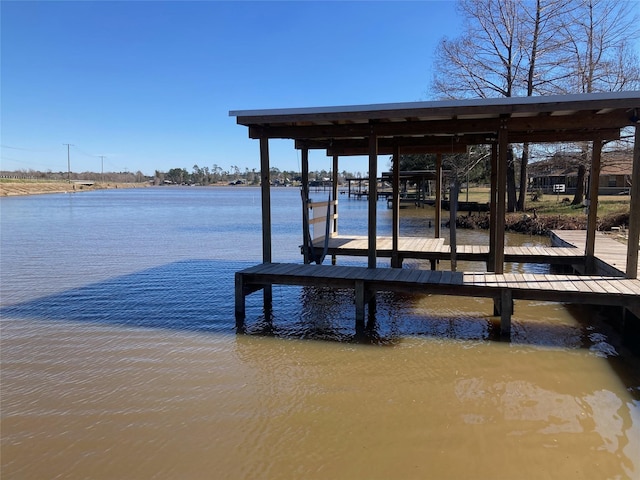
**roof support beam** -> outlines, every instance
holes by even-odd
[[[271,213],[270,190],[270,170],[269,147],[267,138],[260,138],[260,145],[261,182],[262,226],[263,263],[271,263],[272,259],[271,240]],[[272,305],[272,285],[265,285],[263,289],[263,304],[266,317],[270,317],[267,312],[271,311]]]
[[[436,155],[436,191],[435,214],[435,227],[434,238],[440,238],[442,202],[442,177],[443,179],[442,170],[442,154],[440,153]]]
[[[474,135],[479,134],[493,135],[500,127],[500,118],[485,118],[483,119],[456,119],[421,121],[388,122],[371,125],[367,123],[343,125],[271,125],[267,127],[253,125],[249,126],[249,138],[258,138],[324,139],[339,138],[366,138],[371,132],[372,127],[377,137],[394,136],[457,134],[461,133]],[[628,112],[616,110],[605,114],[584,113],[578,117],[573,115],[559,116],[514,117],[509,119],[509,128],[514,138],[523,142],[527,141],[526,132],[550,132],[555,131],[556,141],[563,141],[562,133],[579,132],[593,132],[603,129],[613,129],[633,125]]]
[[[313,245],[309,245],[309,236],[308,232],[310,227],[309,222],[308,206],[309,198],[309,150],[304,147],[301,151],[301,161],[302,199],[302,234],[303,256],[303,260],[305,264],[311,263],[311,256],[309,251],[313,249]]]
[[[589,182],[589,192],[588,215],[585,252],[586,260],[586,273],[590,274],[595,271],[594,257],[595,249],[595,237],[597,226],[598,193],[600,177],[601,155],[603,142],[600,138],[596,138],[593,142],[592,153],[592,158]]]
[[[640,239],[640,213],[635,213],[640,211],[640,122],[635,125],[635,138],[633,160],[630,210],[629,229],[628,235],[627,250],[626,278],[637,279],[638,263],[638,246]]]
[[[490,224],[489,228],[490,232],[489,244],[489,257],[487,267],[488,272],[496,272],[496,242],[497,234],[496,229],[497,207],[497,186],[498,164],[498,143],[493,143],[491,147],[491,159],[490,182]]]
[[[496,232],[495,245],[495,273],[500,274],[504,273],[504,249],[505,241],[504,237],[506,208],[507,161],[509,144],[507,119],[503,118],[498,133],[497,192],[496,222],[495,234]]]
[[[402,268],[402,260],[398,257],[399,243],[399,214],[400,210],[399,193],[400,176],[399,169],[400,156],[398,144],[396,144],[393,151],[392,170],[393,170],[392,193],[392,206],[393,210],[392,215],[392,247],[391,266],[394,268]]]
[[[400,146],[403,154],[452,153],[466,153],[467,145],[477,145],[493,143],[497,140],[494,135],[481,134],[477,135],[456,135],[456,141],[452,144],[450,136],[407,136],[391,138],[378,138],[378,155],[393,155],[393,149],[396,144]],[[366,139],[329,139],[295,140],[295,148],[327,149],[327,156],[339,155],[343,156],[360,155],[364,156],[368,154],[368,143]],[[510,131],[510,143],[558,143],[560,136],[562,141],[573,142],[592,141],[594,136],[594,130],[556,132],[552,131],[536,132],[516,132]],[[605,129],[598,132],[603,140],[620,140],[620,129]]]
[[[377,243],[376,239],[377,225],[377,166],[378,144],[378,139],[372,128],[369,137],[369,166],[368,205],[368,268],[376,268]]]
[[[270,177],[269,173],[270,167],[268,138],[261,138],[260,141],[261,180],[262,214],[263,263],[270,263],[272,260],[271,243],[271,215],[270,192]]]
[[[334,235],[338,235],[338,219],[337,215],[338,189],[338,173],[339,157],[335,155],[332,162],[332,199],[335,203],[332,210],[333,214],[333,226],[332,230]],[[335,264],[335,257],[334,255],[331,262]]]

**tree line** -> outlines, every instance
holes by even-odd
[[[232,165],[230,169],[226,170],[214,164],[213,168],[205,167],[199,167],[196,163],[190,172],[184,168],[173,168],[165,172],[156,170],[154,180],[158,184],[166,183],[173,184],[203,185],[226,184],[235,184],[258,185],[262,182],[260,172],[255,169],[246,168],[242,170],[237,166]],[[269,173],[269,180],[271,185],[295,185],[301,183],[301,173],[290,170],[281,170],[276,167],[271,167]],[[325,170],[320,170],[308,173],[311,181],[326,181],[332,179],[332,172]],[[338,174],[338,181],[343,182],[345,178],[351,177],[362,176],[361,172],[356,174],[343,170]]]

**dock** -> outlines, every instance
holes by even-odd
[[[640,282],[638,278],[638,246],[640,236],[640,91],[553,96],[473,99],[391,104],[233,111],[238,124],[248,128],[249,137],[259,140],[262,208],[262,263],[235,273],[235,308],[237,331],[243,331],[246,295],[262,290],[265,312],[271,309],[273,284],[354,289],[356,331],[363,328],[365,311],[375,314],[376,291],[492,298],[502,335],[509,337],[515,299],[616,306],[640,314]],[[505,247],[505,227],[509,145],[515,143],[561,143],[588,142],[590,153],[587,227],[583,243],[564,237],[553,247]],[[459,207],[454,199],[451,206],[450,246],[443,244],[440,233],[443,194],[447,188],[443,181],[443,162],[458,162],[455,152],[464,154],[473,145],[490,146],[489,245],[456,245],[455,218]],[[303,263],[273,263],[272,256],[269,140],[292,139],[301,159]],[[606,256],[597,229],[598,186],[603,145],[620,140],[622,129],[635,129],[630,196],[629,243],[616,246],[615,258]],[[435,154],[435,170],[429,173],[429,180],[435,184],[435,230],[433,239],[400,237],[401,178],[400,157],[404,154]],[[360,155],[369,157],[367,178],[358,179],[359,192],[367,184],[367,237],[339,235],[337,185],[340,158]],[[332,163],[332,200],[319,204],[312,203],[309,194],[309,150],[325,150]],[[386,177],[391,185],[392,230],[390,238],[377,235],[378,155],[391,155],[393,171]],[[509,262],[568,265],[576,274],[529,274],[505,273],[505,263]],[[367,260],[367,267],[321,265],[326,255],[364,256]],[[457,260],[486,262],[486,272],[457,272]],[[408,258],[431,260],[431,269],[402,268],[402,261]],[[437,261],[451,259],[451,271],[436,270]],[[457,192],[461,179],[450,174],[450,191]],[[378,258],[391,258],[390,268],[379,267]],[[322,235],[310,234],[317,226]]]
[[[580,249],[572,245],[566,247],[524,246],[506,246],[504,250],[505,262],[569,265],[584,263],[585,257],[584,248]],[[452,252],[451,246],[445,244],[443,238],[401,237],[398,241],[398,259],[401,265],[404,259],[435,260],[451,260]],[[368,238],[364,236],[352,236],[336,235],[328,239],[327,254],[333,257],[342,256],[368,257]],[[488,262],[490,253],[489,245],[456,245],[456,260],[484,262]],[[389,258],[393,257],[393,237],[378,236],[376,243],[376,257]],[[313,241],[313,248],[316,253],[324,250],[324,239],[320,238]]]
[[[621,306],[636,309],[640,308],[640,281],[636,279],[627,279],[619,277],[508,273],[504,274],[439,271],[412,269],[364,268],[366,267],[271,263],[257,265],[235,273],[236,319],[240,328],[245,316],[245,295],[275,284],[353,289],[355,293],[355,313],[356,331],[364,327],[365,304],[371,301],[376,291],[388,291],[422,295],[431,294],[493,298],[496,305],[496,314],[500,316],[500,330],[503,335],[509,335],[515,299]]]

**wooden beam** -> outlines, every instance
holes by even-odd
[[[500,274],[504,273],[504,234],[505,226],[506,204],[507,161],[509,142],[507,119],[503,118],[498,133],[498,150],[497,173],[497,190],[495,232],[496,232],[495,245],[495,273]]]
[[[497,186],[498,164],[498,144],[494,142],[491,146],[491,160],[490,183],[490,222],[489,229],[490,233],[489,244],[489,258],[487,266],[487,270],[490,272],[495,272],[496,266],[496,245],[497,233],[496,229],[497,209]]]
[[[595,237],[597,226],[598,193],[600,178],[601,156],[603,142],[598,138],[593,141],[591,167],[590,171],[589,188],[588,213],[586,241],[585,253],[586,259],[586,273],[593,273],[595,269],[594,261],[595,243]]]
[[[261,183],[262,229],[263,263],[272,263],[271,233],[271,213],[270,190],[270,169],[269,146],[267,138],[260,138],[260,145]],[[263,303],[266,316],[271,310],[272,302],[272,285],[265,285],[263,289]]]
[[[413,136],[409,137],[397,136],[390,138],[380,138],[378,142],[378,154],[393,155],[394,144],[399,146],[404,154],[451,153],[466,153],[468,145],[477,145],[490,143],[496,140],[493,135],[481,134],[464,134],[456,137],[454,145],[441,136]],[[327,156],[339,155],[343,156],[368,155],[368,144],[367,139],[351,139],[330,139],[296,140],[295,144],[296,148],[322,149],[327,151]],[[558,143],[558,132],[554,131],[536,132],[516,132],[510,131],[510,143]],[[562,132],[562,140],[576,142],[593,140],[594,130],[581,130],[574,132]],[[597,131],[603,140],[620,140],[620,129],[607,129]]]
[[[270,190],[270,177],[269,173],[270,167],[268,138],[260,138],[261,182],[262,210],[262,235],[263,257],[263,263],[269,263],[272,261],[271,240],[271,213]]]
[[[381,122],[372,125],[366,123],[318,125],[320,124],[288,125],[273,124],[268,126],[249,124],[249,138],[287,138],[304,140],[315,139],[348,138],[367,138],[371,133],[372,126],[377,137],[422,135],[485,134],[488,143],[494,140],[490,137],[500,128],[501,118],[494,118],[427,120],[423,121]],[[527,132],[545,132],[549,135],[555,135],[554,141],[563,141],[565,135],[569,138],[577,132],[584,131],[594,134],[601,130],[617,129],[634,124],[625,110],[615,110],[609,113],[601,114],[586,112],[576,112],[575,114],[555,116],[539,115],[531,117],[510,117],[510,134],[523,142],[528,141]]]
[[[436,155],[436,201],[434,206],[435,208],[435,227],[434,238],[440,238],[441,232],[441,226],[442,218],[441,220],[442,204],[442,154],[440,153]]]
[[[400,207],[399,190],[400,178],[399,169],[400,157],[398,144],[394,146],[392,165],[393,169],[392,192],[392,206],[393,210],[392,217],[392,255],[391,266],[395,268],[402,268],[402,260],[398,257],[399,243],[399,231]]]
[[[333,230],[334,236],[338,234],[337,202],[338,200],[338,178],[339,156],[334,154],[332,165],[332,198],[335,203],[334,208],[332,209],[334,217],[333,222]]]
[[[377,232],[377,213],[376,209],[377,205],[377,158],[378,152],[377,147],[378,139],[372,128],[369,137],[369,175],[368,198],[368,267],[371,268],[376,268]]]
[[[635,127],[635,136],[633,160],[630,212],[629,226],[627,248],[626,278],[634,279],[637,278],[638,262],[638,244],[640,240],[640,122]]]
[[[309,245],[308,239],[309,237],[308,233],[310,228],[309,221],[308,207],[307,203],[309,200],[309,151],[306,147],[301,150],[301,170],[302,190],[301,190],[303,198],[302,205],[302,230],[303,260],[306,265],[311,262],[310,250],[312,249],[312,245]]]
[[[511,317],[513,313],[513,301],[512,294],[511,290],[507,289],[502,289],[500,297],[500,317],[501,315],[500,328],[501,336],[506,337],[510,336],[511,330]]]

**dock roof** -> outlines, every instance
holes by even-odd
[[[284,138],[295,139],[297,148],[327,149],[328,155],[366,155],[369,135],[375,134],[380,143],[379,153],[384,154],[398,144],[403,153],[446,152],[454,146],[494,143],[499,129],[507,128],[510,143],[530,142],[535,143],[594,140],[595,136],[607,141],[619,138],[621,128],[637,124],[640,107],[640,91],[570,95],[453,100],[347,106],[231,111],[229,115],[237,117],[237,123],[249,127],[249,138]]]

